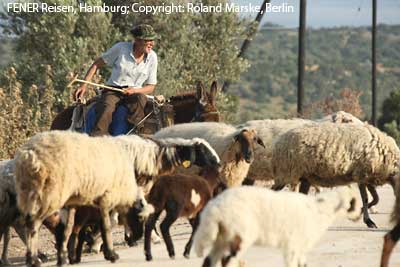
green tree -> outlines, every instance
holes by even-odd
[[[396,91],[391,92],[390,96],[383,101],[382,110],[382,114],[378,121],[378,126],[385,131],[394,138],[399,145],[400,143],[400,89],[394,90]]]
[[[17,36],[17,53],[18,63],[16,67],[23,85],[41,84],[45,65],[52,65],[54,86],[57,92],[57,102],[67,103],[70,92],[64,88],[68,82],[66,78],[69,72],[78,73],[81,77],[95,58],[116,42],[131,39],[129,32],[133,25],[144,23],[151,24],[160,35],[161,39],[156,45],[155,49],[159,57],[159,68],[157,92],[168,96],[176,93],[194,89],[196,80],[201,80],[209,84],[213,80],[238,80],[240,73],[248,67],[245,60],[237,59],[238,45],[244,37],[248,22],[238,17],[237,13],[174,13],[170,14],[160,13],[153,15],[130,12],[127,16],[119,13],[77,13],[4,13],[2,18],[7,20],[8,24],[3,26],[3,30],[7,33],[11,33]],[[143,5],[156,5],[183,4],[188,2],[181,0],[170,1],[152,0],[141,1],[125,0],[88,0],[84,1],[60,0],[41,0],[50,4],[69,4],[77,7],[78,2],[85,2],[91,5],[129,5],[136,3]],[[203,5],[214,5],[227,0],[203,0]]]

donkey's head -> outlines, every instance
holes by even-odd
[[[213,122],[211,121],[217,122],[220,120],[219,113],[216,106],[217,84],[215,80],[211,86],[210,92],[207,93],[202,82],[197,82],[197,94],[196,92],[197,100],[194,121],[203,122]]]

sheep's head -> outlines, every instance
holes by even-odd
[[[254,159],[254,153],[255,145],[258,144],[264,147],[265,149],[265,146],[262,140],[258,137],[257,133],[254,129],[242,128],[234,137],[235,147],[240,148],[235,151],[236,162],[238,162],[242,159],[244,159],[247,163],[251,163]]]
[[[134,244],[138,240],[142,238],[144,233],[144,226],[146,221],[151,214],[154,213],[154,207],[150,204],[149,204],[143,199],[138,199],[128,211],[127,216],[127,223],[131,231],[131,235],[125,238],[128,244]]]

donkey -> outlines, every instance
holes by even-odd
[[[219,113],[216,106],[217,84],[215,80],[211,86],[210,92],[206,92],[203,83],[198,82],[197,87],[197,91],[195,92],[186,93],[170,97],[166,102],[173,106],[174,116],[174,124],[185,123],[195,121],[219,121],[220,119]],[[51,125],[51,130],[67,130],[70,128],[75,106],[75,105],[66,108],[55,117]]]

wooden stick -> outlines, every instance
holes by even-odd
[[[103,84],[99,84],[84,80],[80,79],[77,78],[77,76],[66,86],[69,87],[75,82],[79,82],[84,83],[106,89],[119,92],[124,92],[124,89],[116,88],[117,87],[108,86]]]

